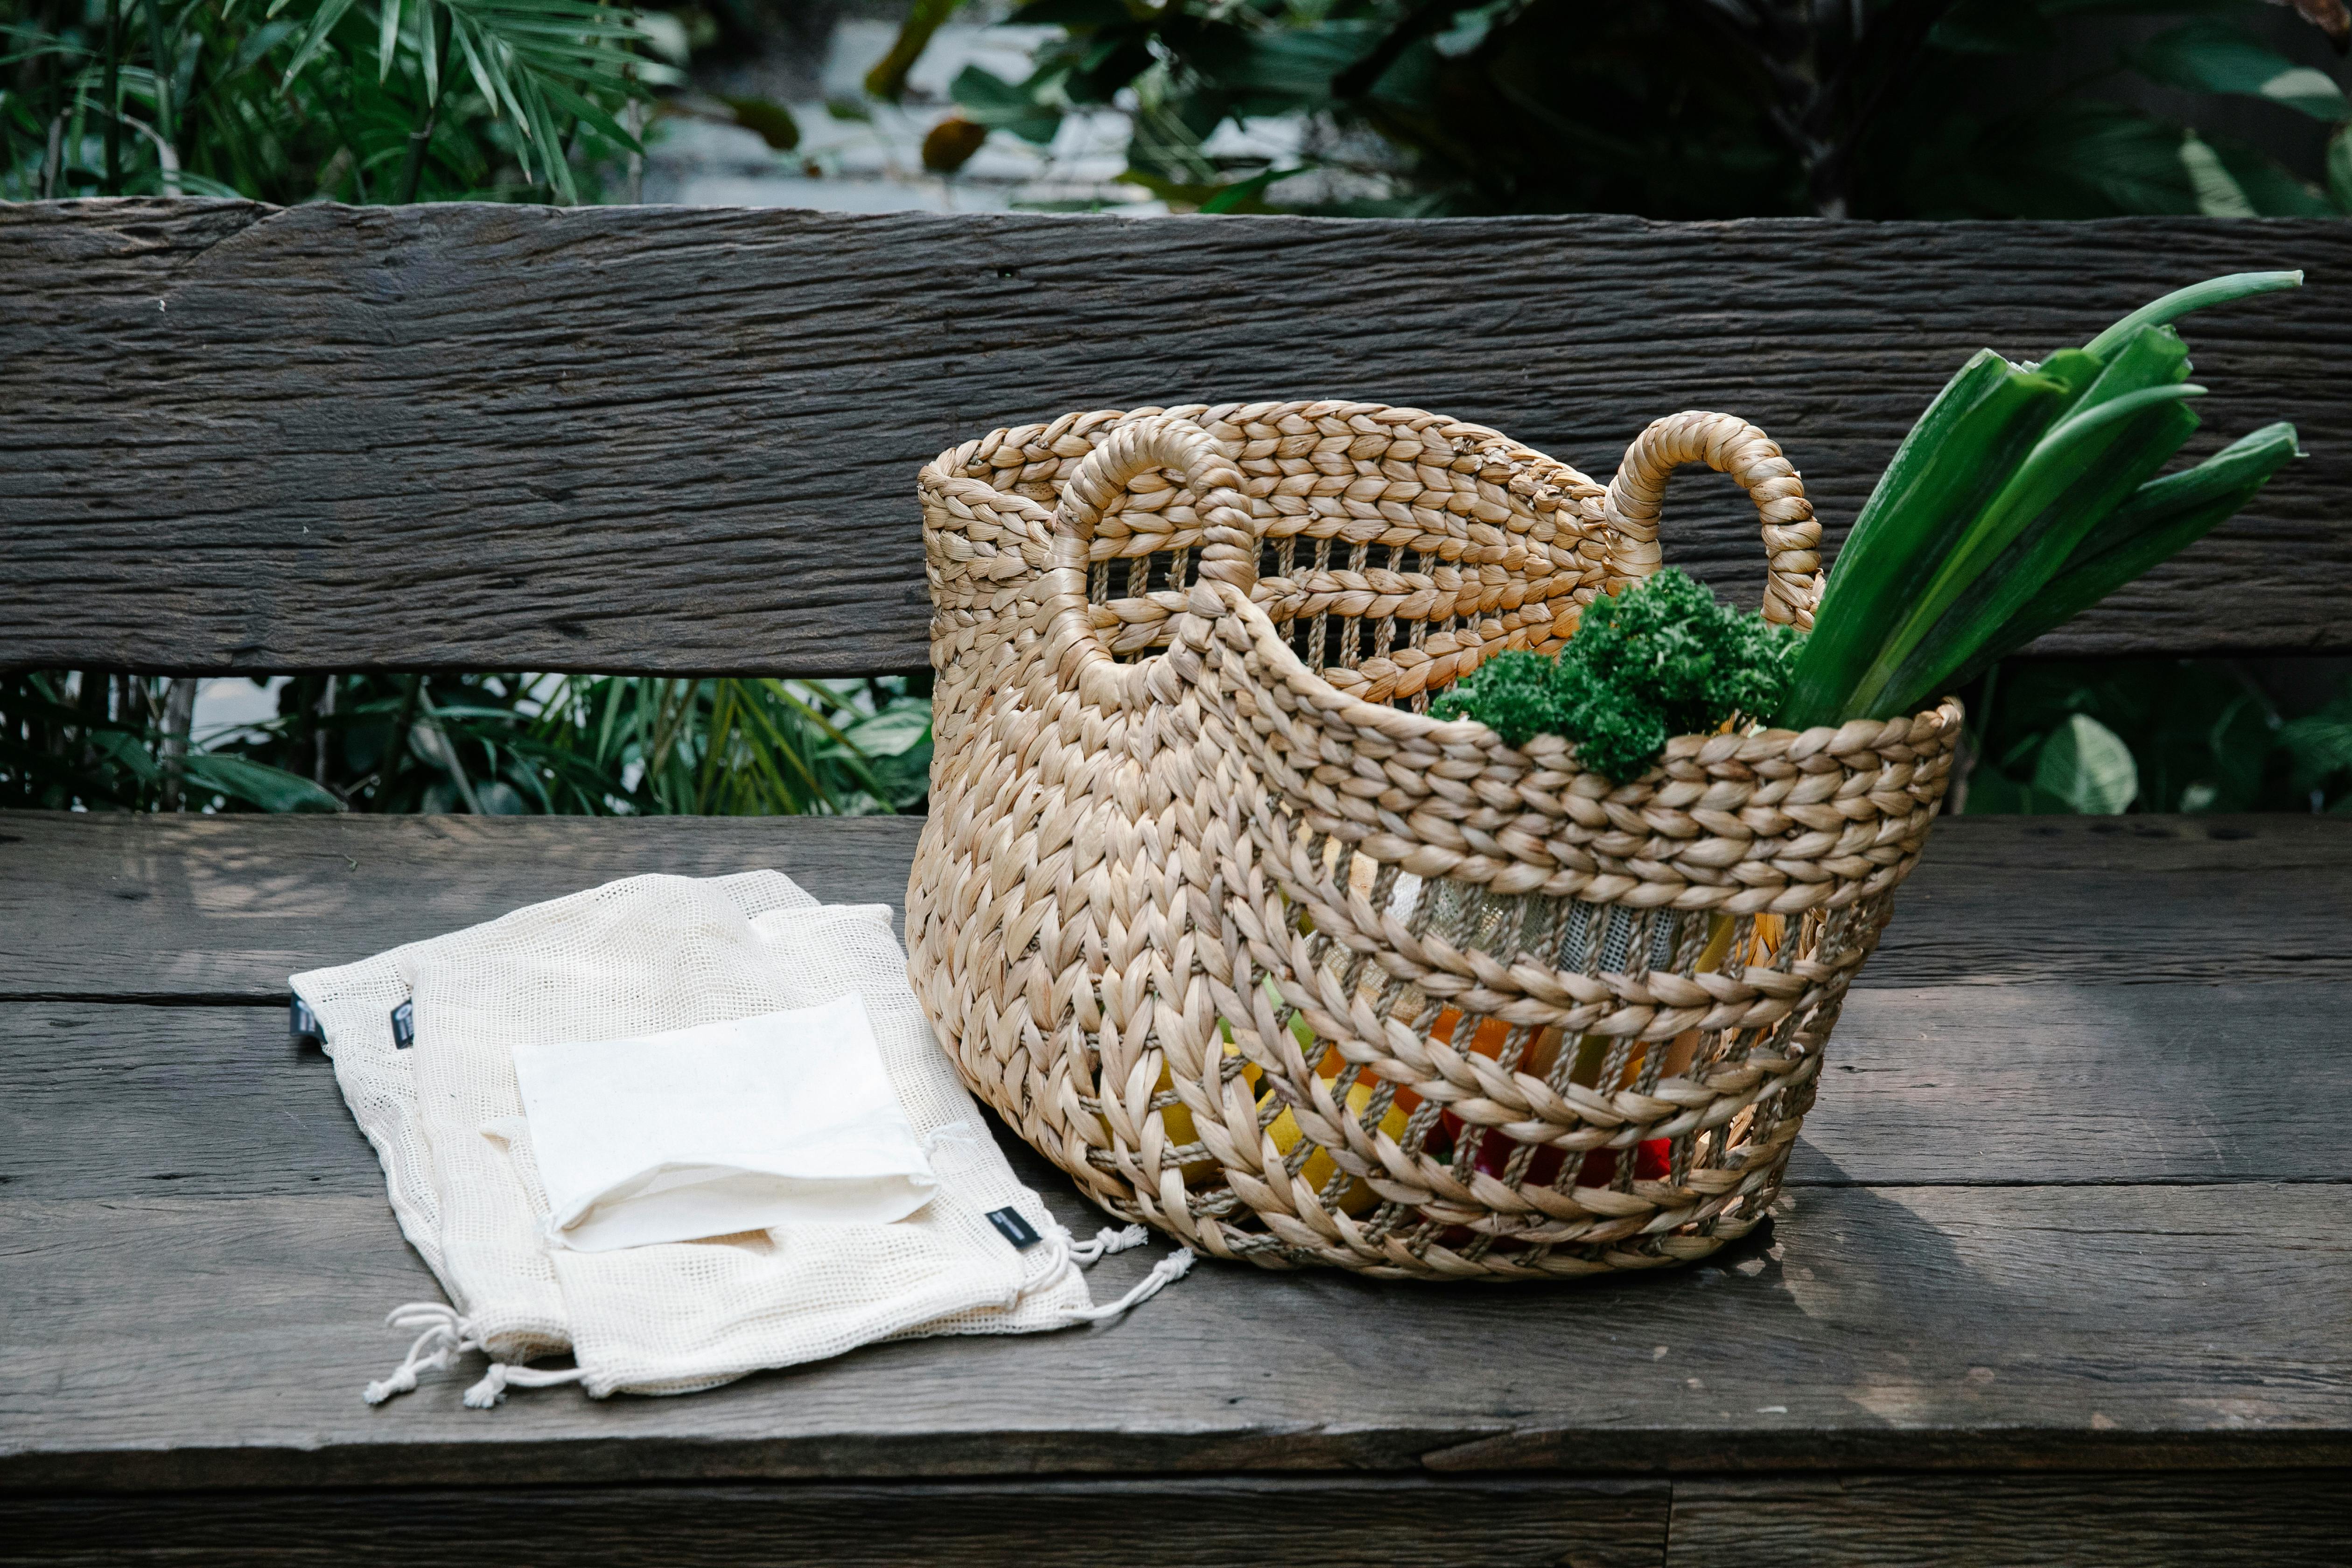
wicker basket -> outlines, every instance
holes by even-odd
[[[1323,402],[1088,414],[995,434],[948,452],[921,473],[937,676],[932,805],[908,894],[912,980],[971,1086],[1107,1208],[1213,1256],[1398,1276],[1558,1278],[1696,1259],[1755,1226],[1776,1192],[1849,981],[1874,945],[1945,789],[1959,708],[1807,731],[1680,737],[1645,778],[1622,786],[1581,768],[1556,737],[1513,751],[1480,723],[1426,718],[1428,694],[1503,647],[1554,648],[1601,590],[1654,571],[1659,494],[1677,464],[1704,461],[1748,489],[1765,520],[1768,616],[1806,625],[1819,590],[1813,523],[1797,476],[1768,437],[1731,416],[1691,413],[1659,421],[1633,443],[1609,489],[1489,430],[1408,409]]]

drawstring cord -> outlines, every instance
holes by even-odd
[[[469,1351],[487,1350],[470,1321],[442,1302],[412,1302],[394,1309],[386,1321],[388,1327],[421,1330],[400,1366],[386,1379],[369,1383],[362,1391],[365,1403],[373,1406],[417,1388],[420,1372],[451,1370],[461,1355]],[[580,1381],[583,1369],[533,1369],[523,1365],[493,1361],[487,1374],[466,1391],[463,1402],[469,1408],[488,1409],[500,1402],[508,1386],[541,1387]]]
[[[492,1362],[485,1376],[466,1391],[462,1401],[468,1409],[489,1409],[502,1402],[507,1387],[539,1388],[580,1382],[585,1373],[578,1366],[566,1369],[535,1369],[517,1363]]]
[[[1139,1223],[1122,1227],[1105,1227],[1086,1242],[1076,1241],[1066,1228],[1052,1225],[1047,1237],[1053,1258],[1044,1278],[1025,1294],[1048,1289],[1061,1283],[1074,1268],[1090,1266],[1104,1257],[1144,1245],[1150,1234]],[[1117,1300],[1107,1305],[1069,1310],[1069,1323],[1108,1321],[1153,1297],[1171,1283],[1188,1273],[1198,1255],[1181,1247],[1156,1265],[1146,1277]]]
[[[1070,1240],[1068,1232],[1062,1230],[1060,1237],[1066,1247],[1070,1257],[1080,1267],[1089,1266],[1104,1256],[1122,1252],[1145,1244],[1149,1237],[1147,1229],[1139,1224],[1131,1224],[1122,1228],[1104,1227],[1091,1239],[1082,1243]]]
[[[387,1327],[422,1329],[400,1366],[387,1379],[368,1383],[363,1391],[364,1402],[373,1406],[418,1387],[418,1373],[425,1370],[445,1371],[452,1368],[460,1353],[480,1346],[471,1336],[471,1325],[451,1308],[440,1302],[415,1302],[395,1309],[386,1319]]]

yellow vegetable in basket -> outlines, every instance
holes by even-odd
[[[1300,1141],[1303,1133],[1291,1110],[1286,1106],[1265,1130],[1278,1152],[1286,1158]],[[1340,1169],[1328,1150],[1318,1146],[1300,1168],[1299,1176],[1309,1187],[1319,1191]],[[1378,1194],[1360,1179],[1351,1181],[1339,1198],[1337,1207],[1352,1216],[1367,1213],[1379,1203]],[[1360,1121],[1370,1107],[1378,1079],[1367,1079],[1349,1088],[1344,1100],[1349,1115]],[[1391,1101],[1377,1125],[1393,1140],[1402,1140],[1410,1113]],[[1269,1089],[1258,1102],[1262,1113],[1277,1102],[1276,1093]],[[1328,1089],[1337,1082],[1334,1077],[1318,1075]]]
[[[1164,1132],[1170,1147],[1179,1147],[1197,1142],[1199,1135],[1192,1109],[1180,1100],[1160,1110]],[[1183,1163],[1180,1169],[1188,1184],[1202,1181],[1217,1171],[1218,1163],[1213,1154]],[[1164,1061],[1153,1090],[1155,1097],[1173,1091],[1172,1071]],[[1255,1063],[1245,1063],[1240,1071],[1244,1080],[1255,1086],[1263,1073]],[[1228,1038],[1223,1047],[1226,1057],[1239,1057],[1240,1048]],[[1099,1118],[1107,1134],[1111,1131],[1108,1118]]]

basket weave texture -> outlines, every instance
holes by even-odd
[[[1660,420],[1634,441],[1608,489],[1488,429],[1402,407],[1315,402],[1091,413],[993,434],[945,453],[920,474],[937,679],[932,803],[908,894],[911,977],[968,1084],[1105,1207],[1209,1254],[1276,1267],[1327,1263],[1387,1276],[1558,1278],[1692,1260],[1751,1230],[1775,1194],[1847,986],[1880,934],[1944,792],[1961,712],[1951,700],[1916,716],[1822,729],[1678,737],[1647,776],[1622,785],[1583,768],[1557,736],[1510,749],[1481,723],[1428,719],[1428,695],[1505,648],[1555,649],[1596,595],[1656,570],[1660,497],[1676,466],[1701,461],[1736,479],[1763,517],[1767,617],[1807,626],[1820,590],[1814,523],[1798,476],[1769,437],[1733,416],[1693,412]]]

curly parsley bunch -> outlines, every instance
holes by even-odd
[[[1709,590],[1677,569],[1667,568],[1587,607],[1579,628],[1556,658],[1528,652],[1503,653],[1437,699],[1431,711],[1439,719],[1472,718],[1486,723],[1514,747],[1540,733],[1558,733],[1574,742],[1583,763],[1621,783],[1641,775],[1674,735],[1715,732],[1729,719],[1752,720],[1775,713],[1785,701],[1802,633],[1719,605]]]

